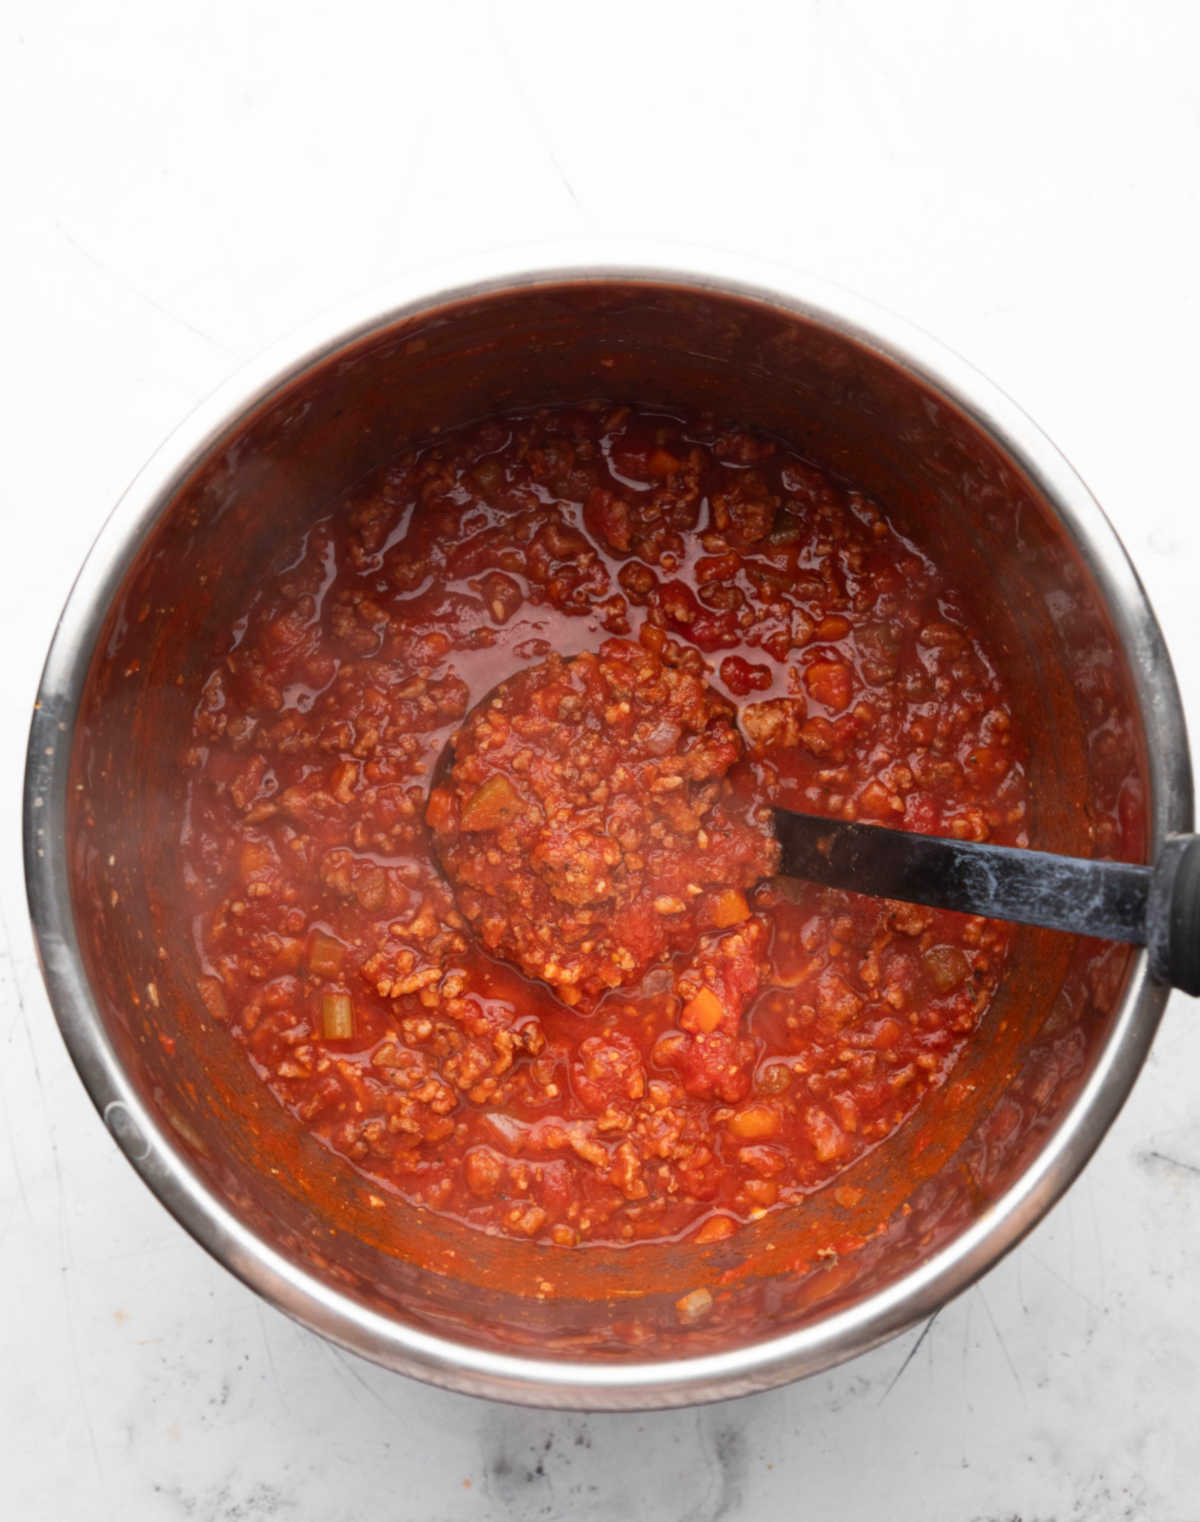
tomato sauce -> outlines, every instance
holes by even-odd
[[[181,859],[203,971],[197,993],[300,1123],[386,1189],[484,1230],[567,1245],[675,1238],[715,1241],[767,1211],[801,1202],[891,1133],[948,1074],[994,993],[1008,950],[1006,926],[777,878],[768,804],[1005,844],[1026,844],[1023,746],[999,679],[958,592],[879,506],[770,439],[739,429],[598,404],[489,420],[401,454],[286,548],[228,635],[196,708]]]

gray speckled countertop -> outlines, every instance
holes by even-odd
[[[51,1],[7,14],[0,36],[4,233],[3,641],[0,832],[0,1513],[29,1522],[59,1519],[452,1522],[508,1517],[749,1522],[799,1518],[1185,1520],[1200,1515],[1200,1010],[1177,996],[1135,1095],[1081,1181],[1021,1249],[926,1325],[840,1370],[759,1398],[659,1416],[553,1416],[426,1389],[341,1353],[267,1308],[198,1250],[139,1184],[91,1111],[54,1029],[33,957],[20,882],[17,802],[26,716],[57,609],[97,523],[168,427],[242,360],[317,311],[401,268],[496,244],[603,232],[682,238],[784,259],[869,294],[939,334],[1016,395],[1081,469],[1124,535],[1164,624],[1193,721],[1200,720],[1196,427],[1200,216],[1200,10],[1179,0],[1115,0],[1102,8],[1035,0],[992,6],[862,0],[716,5],[274,5],[258,0],[195,7]]]

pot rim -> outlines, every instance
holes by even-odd
[[[596,240],[499,252],[416,272],[316,320],[242,367],[169,436],[130,485],[104,523],[68,595],[46,659],[30,729],[23,807],[25,874],[31,919],[49,997],[67,1048],[91,1099],[130,1162],[166,1208],[208,1252],[264,1298],[309,1328],[380,1364],[453,1390],[543,1407],[607,1410],[672,1407],[762,1390],[853,1357],[911,1326],[973,1283],[1036,1225],[1078,1175],[1119,1112],[1146,1057],[1169,991],[1149,978],[1145,951],[1138,953],[1114,1028],[1092,1072],[1045,1146],[1013,1186],[965,1231],[913,1272],[855,1306],[801,1328],[720,1353],[651,1362],[585,1362],[500,1353],[432,1334],[373,1311],[288,1260],[240,1222],[204,1183],[175,1139],[141,1103],[110,1042],[86,979],[72,916],[66,831],[67,779],[74,728],[92,654],[110,604],[148,531],[182,482],[229,428],[305,371],[379,329],[461,301],[539,285],[633,282],[713,292],[781,310],[824,326],[886,358],[940,394],[986,432],[1050,503],[1094,578],[1126,655],[1148,752],[1150,844],[1192,827],[1192,778],[1181,699],[1161,631],[1122,542],[1084,483],[1040,429],[993,383],[924,331],[829,283],[771,263],[689,247]]]

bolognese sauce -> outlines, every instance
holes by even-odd
[[[1001,682],[958,591],[880,506],[772,439],[741,429],[600,403],[488,420],[407,450],[322,516],[248,597],[207,678],[185,757],[189,793],[181,868],[194,899],[200,997],[303,1127],[387,1189],[483,1230],[566,1245],[674,1238],[715,1241],[766,1211],[800,1202],[889,1135],[946,1076],[996,990],[1009,945],[1004,925],[779,878],[769,805],[1005,844],[1026,844],[1023,749]]]

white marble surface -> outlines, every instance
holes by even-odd
[[[17,1519],[464,1522],[485,1518],[748,1519],[1193,1519],[1200,1514],[1200,1009],[1177,996],[1135,1095],[1078,1186],[1023,1247],[927,1326],[836,1372],[768,1395],[696,1411],[629,1417],[552,1416],[441,1394],[341,1354],[264,1306],[195,1247],[134,1178],[88,1105],[54,1028],[32,954],[19,871],[18,797],[25,729],[43,649],[77,563],[116,494],[170,426],[245,357],[330,304],[410,265],[531,238],[607,233],[681,238],[778,257],[864,291],[937,332],[1017,396],[1077,463],[1124,534],[1166,628],[1194,724],[1200,717],[1196,436],[1200,211],[1200,9],[1184,0],[1006,1],[789,0],[781,4],[459,4],[46,2],[7,10],[0,33],[4,324],[0,700],[11,717],[0,736],[0,1515]]]

